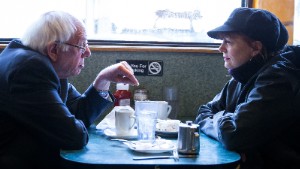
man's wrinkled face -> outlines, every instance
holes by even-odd
[[[84,67],[84,59],[90,56],[91,52],[87,45],[87,41],[85,31],[81,29],[78,29],[74,37],[73,37],[68,41],[64,43],[58,44],[61,45],[66,45],[68,49],[67,51],[63,51],[61,48],[58,52],[58,59],[54,64],[54,66],[58,75],[60,79],[64,79],[73,76],[80,74],[81,71]]]

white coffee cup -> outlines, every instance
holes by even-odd
[[[135,111],[138,112],[144,110],[150,111],[154,111],[157,112],[157,118],[163,120],[167,119],[172,109],[172,106],[167,103],[169,102],[163,101],[136,101],[135,106]]]
[[[134,128],[135,122],[136,124],[136,119],[134,115],[134,111],[133,111],[129,109],[126,109],[122,108],[124,109],[119,109],[115,111],[115,127],[116,135],[120,136],[129,135]]]

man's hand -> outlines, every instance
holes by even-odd
[[[128,63],[124,61],[121,62],[116,64],[114,64],[102,70],[97,76],[94,82],[93,83],[94,88],[99,91],[102,90],[109,90],[109,87],[111,82],[120,83],[124,83],[137,86],[140,84],[134,75],[134,72]]]

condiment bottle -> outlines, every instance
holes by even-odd
[[[113,94],[116,99],[114,103],[114,106],[130,106],[131,100],[131,92],[129,90],[129,84],[117,83],[116,88],[116,92]]]

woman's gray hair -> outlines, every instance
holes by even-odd
[[[24,45],[36,50],[45,55],[46,55],[46,49],[47,45],[56,42],[64,42],[70,40],[75,34],[78,28],[84,28],[84,27],[83,23],[76,18],[70,14],[62,11],[51,11],[46,13],[45,13],[35,22],[29,27],[21,39],[21,41]]]

